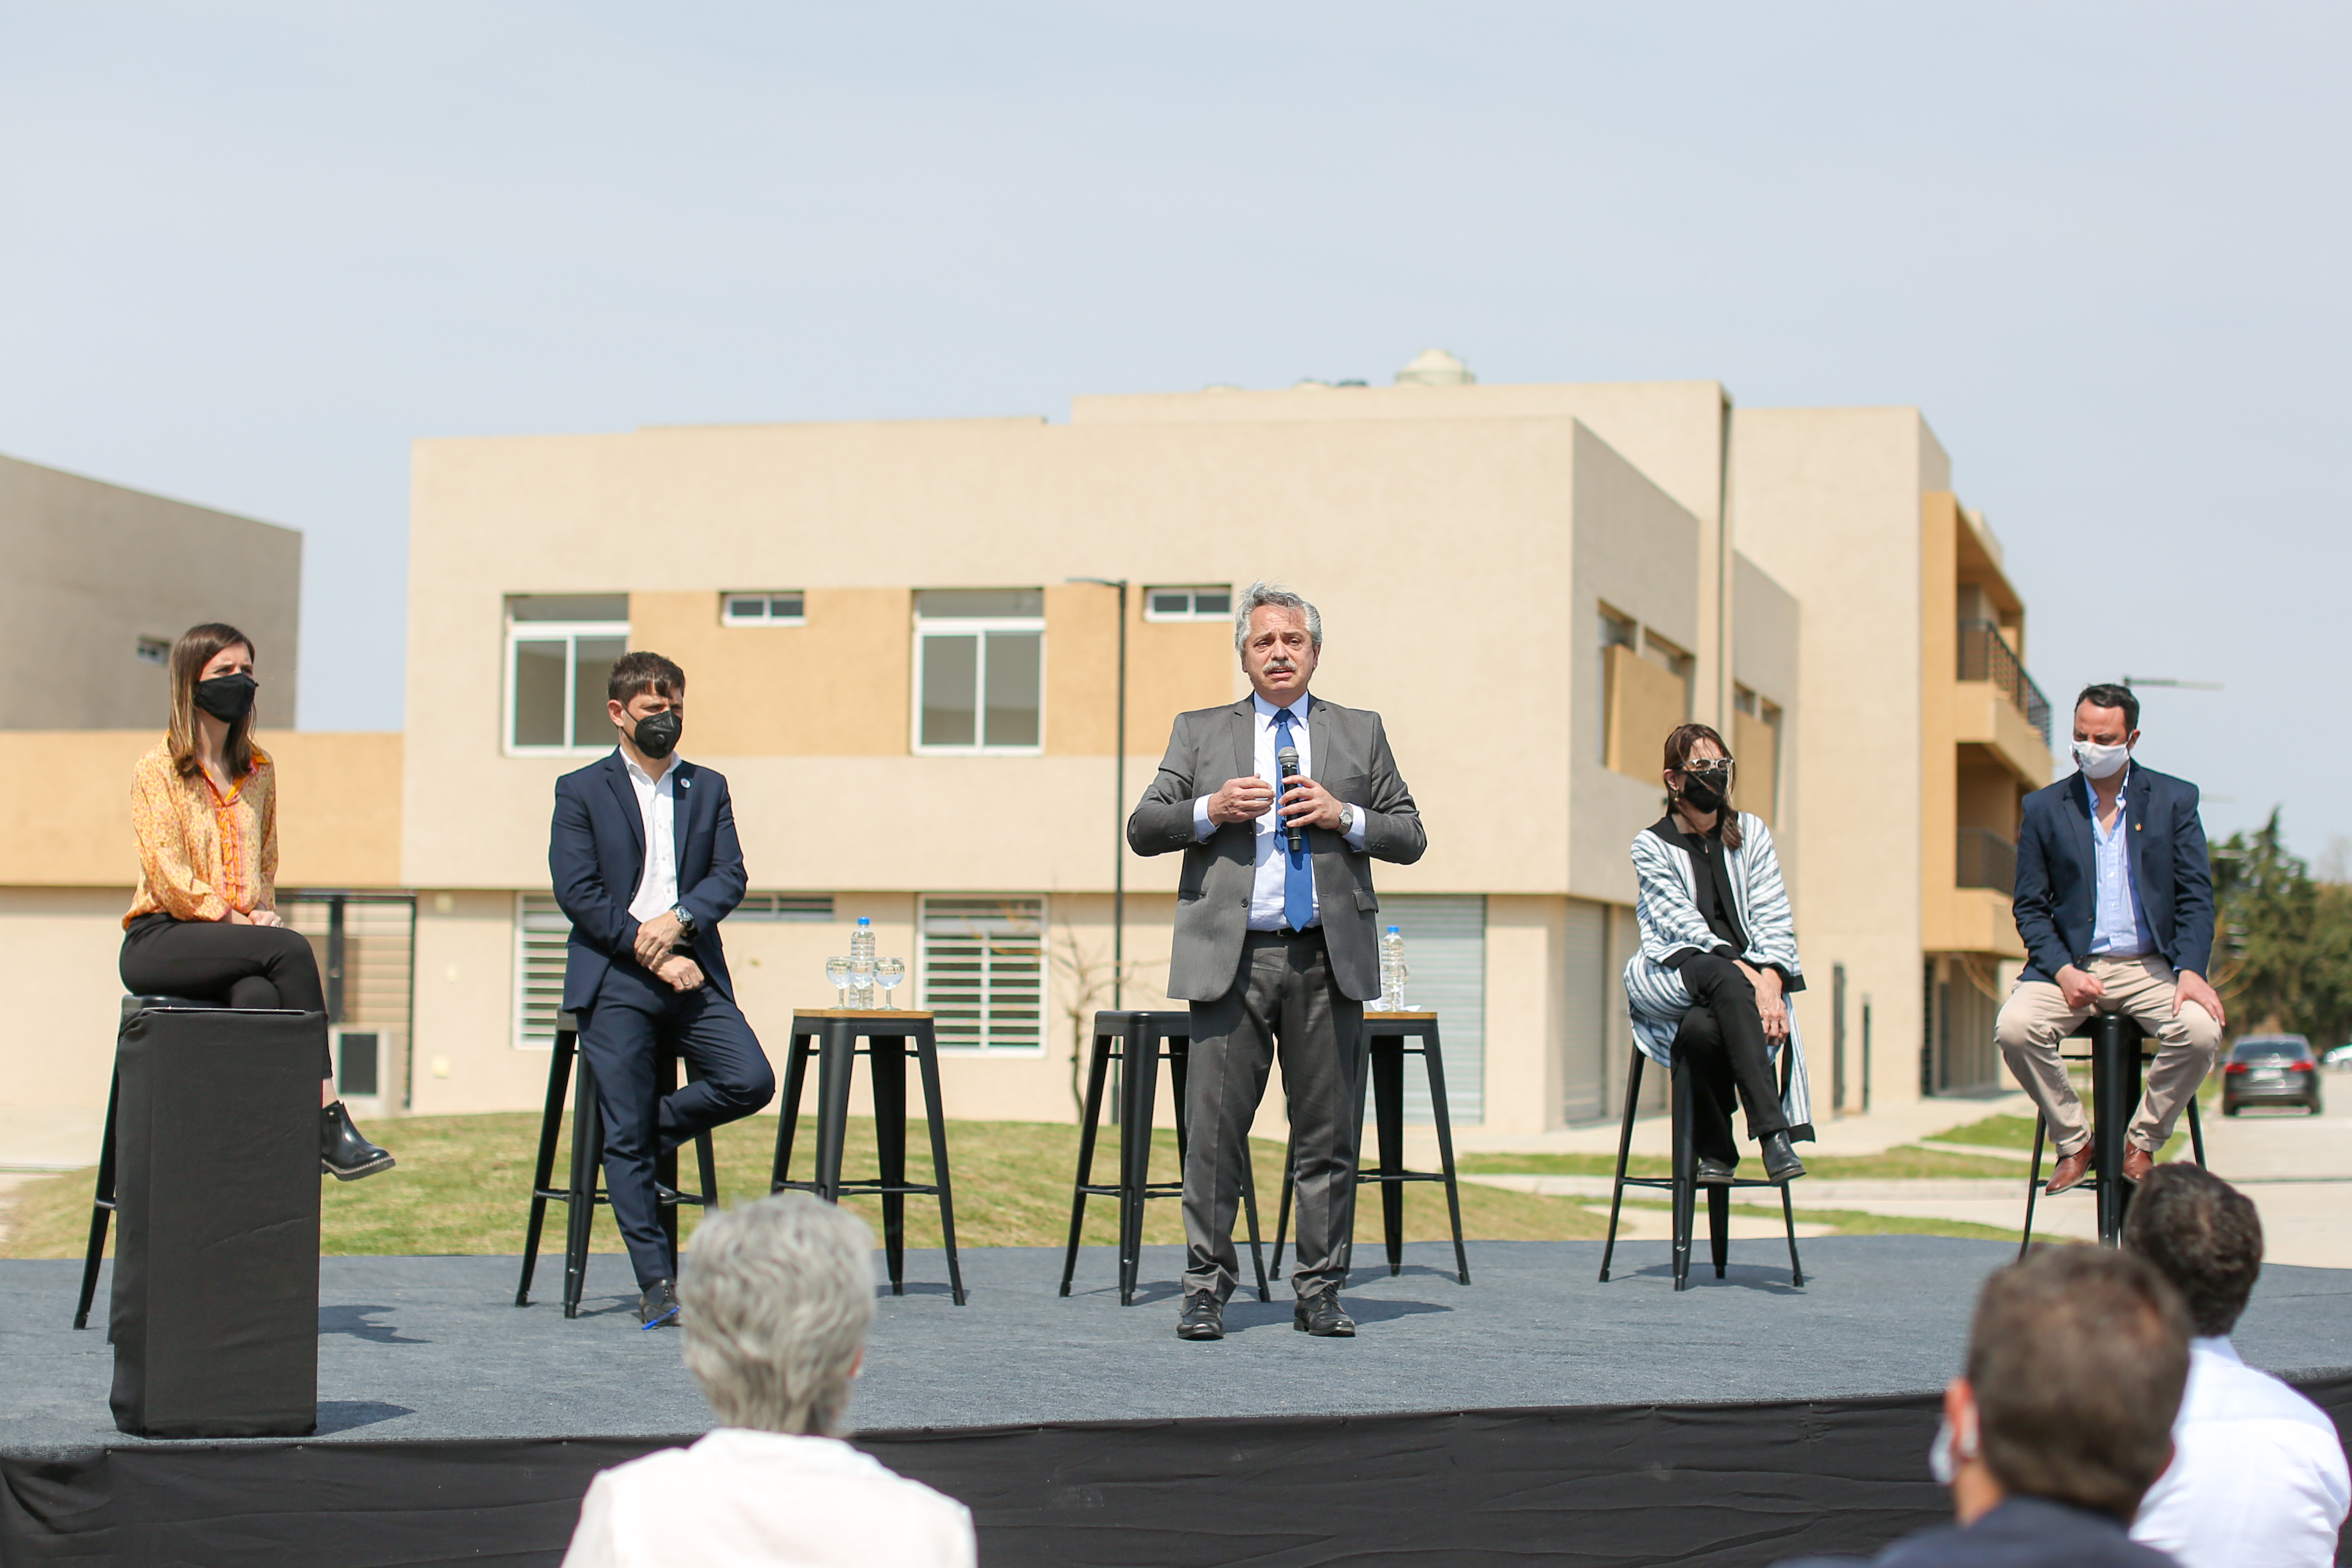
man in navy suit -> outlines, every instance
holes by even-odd
[[[773,1072],[733,997],[718,924],[740,902],[747,882],[726,780],[674,754],[683,725],[684,672],[657,653],[630,652],[612,667],[607,710],[620,740],[616,752],[557,781],[550,856],[555,896],[572,922],[562,1005],[580,1020],[580,1048],[594,1075],[604,1116],[605,1186],[641,1289],[640,1323],[649,1329],[676,1321],[677,1268],[659,1216],[654,1171],[657,1156],[701,1132],[759,1110],[774,1094]],[[665,1097],[656,1089],[656,1052],[667,1045],[691,1068],[693,1081]]]
[[[2139,700],[2126,687],[2101,684],[2084,689],[2074,710],[2073,751],[2080,771],[2026,797],[2018,844],[2012,913],[2029,959],[1996,1024],[1997,1039],[2011,1070],[2047,1119],[2060,1157],[2047,1190],[2061,1193],[2083,1181],[2091,1162],[2091,1131],[2059,1055],[2059,1044],[2095,1010],[2129,1012],[2161,1045],[2127,1135],[2122,1178],[2137,1183],[2172,1133],[2176,1117],[2210,1069],[2226,1019],[2222,1004],[2205,977],[2216,925],[2210,867],[2195,785],[2135,764]]]

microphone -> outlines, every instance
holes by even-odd
[[[1294,746],[1284,746],[1276,752],[1276,759],[1281,784],[1277,791],[1277,803],[1290,782],[1300,775],[1299,753]],[[1302,848],[1303,830],[1294,822],[1287,825],[1287,848],[1294,855]]]

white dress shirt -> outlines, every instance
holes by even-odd
[[[674,755],[657,782],[623,751],[622,757],[637,798],[646,842],[645,860],[636,894],[627,910],[631,918],[642,923],[677,906],[678,898],[675,835],[675,795],[680,763]]]
[[[2244,1365],[2227,1337],[2193,1339],[2189,1374],[2172,1434],[2176,1457],[2143,1500],[2131,1531],[2133,1539],[2167,1552],[2184,1568],[2320,1568],[2334,1563],[2339,1528],[2352,1505],[2352,1478],[2336,1426],[2314,1403],[2274,1376]]]
[[[2156,944],[2148,937],[2131,876],[2128,853],[2130,823],[2128,773],[2125,784],[2118,788],[2116,815],[2111,829],[2099,822],[2097,795],[2086,776],[2084,785],[2090,797],[2095,878],[2095,925],[2089,951],[2094,955],[2120,959],[2150,952]]]
[[[1255,874],[1247,929],[1265,932],[1285,929],[1286,839],[1278,805],[1255,820]],[[1255,714],[1253,767],[1255,776],[1279,784],[1277,715],[1284,711],[1255,693],[1252,700]],[[1292,742],[1297,750],[1300,776],[1313,778],[1314,769],[1307,718],[1311,699],[1304,695],[1290,706]],[[1195,842],[1207,840],[1217,829],[1208,812],[1209,794],[1195,799],[1193,812]],[[1357,806],[1344,842],[1360,853],[1364,847],[1368,822],[1361,806]],[[1319,894],[1316,894],[1309,926],[1319,924]]]
[[[975,1568],[974,1530],[966,1506],[898,1474],[838,1439],[720,1427],[685,1449],[665,1449],[595,1476],[562,1568]]]

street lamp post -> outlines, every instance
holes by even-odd
[[[1114,938],[1113,1012],[1123,1009],[1125,809],[1124,762],[1127,749],[1128,645],[1128,580],[1075,576],[1066,580],[1073,584],[1090,584],[1116,589],[1118,616],[1114,785]]]

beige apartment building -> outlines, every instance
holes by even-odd
[[[744,1009],[779,1056],[793,1008],[834,1004],[823,967],[862,915],[910,971],[898,999],[939,1013],[951,1114],[1046,1120],[1073,1116],[1073,1042],[1110,994],[1114,876],[1124,856],[1128,1005],[1161,1004],[1177,860],[1126,857],[1118,831],[1179,711],[1242,696],[1229,609],[1236,588],[1265,577],[1307,593],[1326,618],[1318,693],[1380,711],[1430,831],[1421,863],[1377,868],[1383,918],[1406,934],[1412,1001],[1442,1013],[1454,1118],[1495,1136],[1539,1134],[1616,1113],[1630,1048],[1617,975],[1633,942],[1630,837],[1660,814],[1659,743],[1685,717],[1722,728],[1742,763],[1741,805],[1771,821],[1791,886],[1811,988],[1797,1002],[1822,1101],[1857,1110],[1990,1079],[1990,996],[2018,952],[2003,890],[2019,796],[2051,776],[2045,711],[2022,671],[2023,615],[1990,530],[1954,499],[1948,458],[1916,410],[1736,410],[1715,383],[1486,386],[1457,383],[1077,398],[1067,423],[1002,419],[646,429],[615,435],[423,441],[415,458],[405,737],[280,737],[288,868],[351,995],[344,1025],[385,1112],[531,1108],[543,1089],[566,926],[548,892],[546,835],[553,779],[609,749],[603,671],[624,647],[657,648],[689,672],[685,753],[729,775],[753,892],[725,930]],[[62,1106],[102,1100],[113,994],[102,911],[128,899],[127,844],[98,812],[33,859],[10,844],[0,910],[38,909],[52,964],[79,964],[92,994],[61,1066],[1,1091]],[[127,767],[137,736],[84,736],[90,768]],[[1126,582],[1126,739],[1119,744],[1121,593],[1097,579]]]

